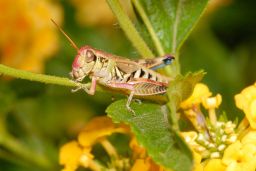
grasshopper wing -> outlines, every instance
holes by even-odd
[[[130,74],[140,69],[141,67],[139,64],[134,61],[130,60],[117,60],[116,63],[118,68],[122,71],[127,74]]]
[[[138,64],[150,69],[155,70],[159,68],[165,67],[167,65],[171,64],[174,59],[175,58],[171,55],[165,55],[165,56],[152,59],[144,59],[134,60],[134,62],[138,63]]]

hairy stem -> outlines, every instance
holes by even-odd
[[[117,18],[118,22],[119,22],[120,26],[125,33],[128,38],[133,44],[134,46],[142,56],[144,58],[153,58],[154,56],[154,55],[145,42],[142,38],[137,31],[135,27],[125,12],[120,3],[119,0],[107,0],[108,3],[113,12]]]
[[[77,83],[67,78],[53,76],[41,74],[34,73],[22,70],[16,69],[0,64],[0,74],[1,74],[14,77],[16,78],[25,79],[27,80],[40,82],[48,84],[54,84],[59,85],[72,87],[76,87],[83,84],[81,84]]]
[[[179,131],[179,125],[177,115],[177,108],[175,104],[176,103],[174,103],[170,101],[170,102],[167,103],[167,105],[170,111],[170,117],[172,125],[172,127],[175,131]]]

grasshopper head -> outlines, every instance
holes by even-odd
[[[72,65],[72,70],[71,74],[72,78],[76,80],[77,81],[82,81],[84,77],[88,75],[92,70],[95,63],[96,57],[96,56],[93,49],[92,48],[88,46],[83,46],[85,47],[80,48],[77,55],[76,56]]]

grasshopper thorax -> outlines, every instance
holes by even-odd
[[[95,63],[96,57],[94,50],[89,46],[84,46],[78,50],[78,53],[75,58],[72,65],[72,69],[71,76],[77,81],[82,81],[84,77],[88,75],[92,70]]]

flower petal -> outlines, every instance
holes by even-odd
[[[76,170],[78,168],[80,160],[80,158],[83,152],[79,145],[76,141],[72,141],[62,146],[60,150],[59,158],[59,162],[62,166],[63,164],[65,168],[64,170],[70,170],[68,171]]]
[[[241,93],[236,95],[235,98],[236,105],[239,109],[243,110],[252,128],[256,129],[256,82],[255,84],[248,87],[243,90],[242,91]]]
[[[207,98],[207,97],[211,96],[212,93],[211,93],[206,85],[201,83],[197,83],[195,87],[193,92],[191,96],[180,104],[181,108],[185,109],[189,108],[194,105],[200,104],[203,98]]]
[[[87,147],[91,146],[99,140],[114,133],[127,133],[129,132],[129,128],[127,126],[120,124],[114,124],[110,118],[103,116],[105,117],[96,117],[89,122],[81,133],[79,134],[78,139],[79,144],[85,147]]]
[[[226,166],[222,163],[221,159],[213,159],[209,160],[204,168],[204,171],[226,171]]]

